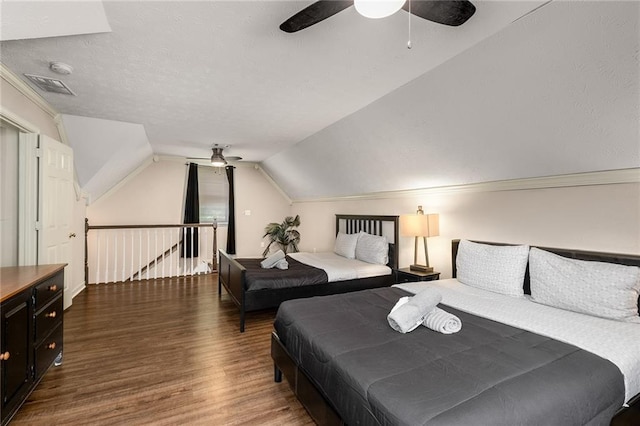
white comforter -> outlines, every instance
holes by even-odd
[[[436,281],[400,284],[395,286],[415,294],[428,286],[437,286],[442,295],[442,303],[472,314],[500,322],[545,336],[582,348],[614,363],[621,371],[624,376],[626,393],[625,402],[640,392],[640,324],[615,321],[572,312],[543,305],[533,302],[526,297],[519,298],[507,296],[467,286],[454,279]]]
[[[300,262],[323,270],[327,273],[329,282],[341,281],[353,279],[367,278],[377,276],[391,275],[392,270],[386,265],[373,264],[354,259],[348,259],[331,252],[322,252],[316,253],[304,252],[288,253],[287,255]]]

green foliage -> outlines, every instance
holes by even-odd
[[[262,238],[268,237],[269,243],[263,253],[262,255],[266,257],[270,250],[271,246],[275,243],[282,249],[285,254],[289,252],[298,252],[298,244],[300,240],[300,233],[294,228],[300,226],[300,219],[298,214],[295,218],[290,216],[286,217],[282,223],[269,223],[265,228],[265,233]]]

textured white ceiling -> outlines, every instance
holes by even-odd
[[[408,14],[403,11],[383,20],[369,20],[348,9],[315,26],[295,34],[282,33],[277,25],[312,1],[104,1],[104,9],[112,32],[107,33],[1,42],[3,64],[16,73],[52,74],[47,68],[49,60],[68,62],[75,72],[63,79],[79,96],[39,93],[63,114],[142,125],[154,154],[208,156],[213,143],[232,145],[224,154],[241,156],[250,161],[263,161],[270,174],[294,199],[431,186],[444,183],[473,182],[594,168],[615,168],[629,163],[629,116],[638,110],[620,84],[637,95],[637,83],[630,81],[629,60],[637,62],[638,2],[570,2],[556,6],[556,1],[511,24],[544,1],[475,1],[477,13],[461,27],[448,27],[412,18],[413,49],[407,50]],[[603,151],[594,132],[623,146],[606,148],[607,153],[595,160],[590,150]],[[595,94],[591,87],[604,76],[613,76],[612,93],[607,85]],[[97,147],[104,142],[98,138],[84,138],[76,142]],[[110,167],[108,159],[91,170],[97,176]],[[571,160],[581,144],[588,148],[577,163]],[[543,158],[530,155],[538,143],[544,151]],[[614,18],[599,18],[599,12],[618,11]],[[563,154],[552,160],[551,146]],[[2,13],[3,27],[12,16]]]
[[[2,42],[2,62],[17,74],[28,73],[51,75],[46,65],[52,60],[63,61],[74,66],[74,73],[63,79],[79,96],[73,98],[42,92],[42,96],[62,113],[143,124],[155,153],[205,157],[214,143],[233,145],[232,155],[240,155],[249,160],[260,161],[296,143],[397,88],[501,29],[542,2],[476,2],[477,14],[461,27],[453,28],[414,18],[412,22],[413,49],[407,50],[408,14],[402,10],[388,19],[372,20],[359,16],[353,7],[313,27],[295,34],[287,34],[278,29],[279,24],[312,1],[104,1],[104,7],[112,33]],[[2,15],[3,23],[12,16]]]
[[[311,136],[297,145],[266,160],[263,166],[293,199],[317,198],[404,189],[413,189],[522,178],[640,167],[640,2],[555,2],[530,15],[352,115]]]

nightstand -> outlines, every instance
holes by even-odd
[[[394,270],[395,273],[396,283],[412,282],[427,281],[438,280],[441,272],[424,272],[411,270],[408,268],[403,268]]]

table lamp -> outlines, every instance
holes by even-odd
[[[415,238],[414,257],[414,264],[410,265],[410,270],[425,272],[433,272],[433,267],[429,267],[429,261],[427,243],[427,237],[439,236],[439,214],[424,214],[422,206],[418,206],[417,214],[409,215],[402,215],[400,219],[401,236],[412,236]],[[417,255],[418,257],[418,242],[419,236],[423,238],[426,265],[422,265],[418,264]]]

